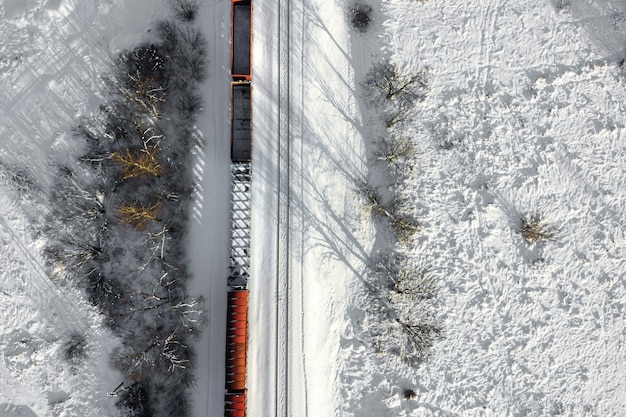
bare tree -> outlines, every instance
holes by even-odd
[[[186,27],[179,30],[177,49],[178,49],[177,58],[175,62],[177,70],[177,79],[184,82],[178,84],[183,87],[187,87],[189,82],[200,82],[207,76],[207,69],[206,50],[208,45],[205,38],[199,29]]]
[[[435,343],[443,335],[443,330],[437,319],[432,315],[432,308],[409,293],[401,294],[395,293],[393,301],[384,294],[371,298],[367,307],[367,314],[363,324],[372,337],[373,346],[377,351],[389,353],[401,361],[412,366],[418,366],[428,358]],[[398,300],[399,296],[405,300]]]
[[[128,99],[138,105],[150,114],[157,119],[161,119],[161,108],[165,100],[165,88],[157,82],[156,77],[142,74],[129,74],[128,77],[132,83],[132,90],[125,90],[125,94]]]
[[[162,353],[168,363],[168,371],[171,371],[176,368],[187,368],[189,365],[189,360],[184,353],[189,348],[181,341],[178,332],[174,331],[164,339]]]
[[[412,103],[404,102],[396,104],[398,105],[394,106],[389,106],[385,109],[384,118],[385,125],[387,129],[391,129],[409,120],[413,112],[414,107]]]
[[[416,150],[414,143],[409,138],[392,136],[388,138],[384,138],[378,145],[374,154],[377,160],[385,162],[392,166],[397,167],[411,162],[415,158]]]
[[[205,319],[204,300],[203,298],[191,299],[182,300],[172,305],[171,306],[174,312],[178,315],[182,329],[189,333],[196,333],[198,329]]]
[[[438,287],[434,277],[416,264],[413,260],[404,254],[393,253],[380,255],[372,260],[369,284],[371,295],[367,309],[367,317],[364,323],[372,337],[374,346],[377,351],[390,353],[412,366],[417,366],[427,358],[435,342],[442,334],[442,329],[434,315]]]
[[[406,244],[410,242],[420,230],[419,222],[411,215],[407,201],[398,197],[393,193],[387,196],[383,196],[379,189],[370,185],[365,181],[357,183],[355,190],[356,194],[363,200],[363,206],[367,213],[372,214],[379,218],[384,220],[386,225],[390,228],[398,242]]]
[[[396,238],[400,243],[407,244],[411,242],[416,235],[420,230],[420,226],[418,222],[412,217],[405,213],[394,213],[391,217],[391,221],[390,226]]]
[[[395,64],[387,62],[382,62],[374,65],[365,78],[363,85],[371,102],[375,104],[391,103],[397,106],[411,106],[425,98],[428,85],[428,75],[427,71],[421,69],[409,74],[404,74],[397,68]]]
[[[154,415],[152,404],[154,400],[149,397],[149,388],[145,382],[141,381],[139,382],[135,382],[128,386],[121,389],[117,394],[118,398],[116,405],[124,414],[124,416],[133,417],[150,417]]]

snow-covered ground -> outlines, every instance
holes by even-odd
[[[423,231],[415,249],[424,263],[440,277],[446,336],[426,366],[412,374],[411,381],[419,390],[413,415],[492,415],[503,416],[582,415],[621,415],[626,404],[624,389],[625,334],[623,305],[626,300],[624,218],[626,167],[624,156],[624,69],[620,67],[626,38],[625,3],[570,1],[560,10],[550,1],[527,1],[513,5],[502,2],[427,2],[416,8],[387,2],[387,26],[393,58],[407,66],[428,66],[432,74],[431,94],[410,127],[421,149],[414,185]],[[536,215],[554,230],[554,239],[531,246],[517,233],[524,215]]]
[[[121,381],[121,376],[109,366],[109,354],[117,342],[103,326],[95,310],[84,300],[84,296],[51,280],[49,271],[44,269],[40,251],[41,246],[35,239],[39,223],[37,217],[45,214],[45,208],[37,207],[37,199],[21,198],[6,175],[25,170],[33,177],[40,192],[45,194],[50,178],[50,157],[64,160],[72,155],[70,130],[81,117],[87,117],[102,101],[100,76],[110,65],[113,54],[135,41],[138,35],[143,37],[141,22],[148,16],[155,16],[156,5],[145,2],[128,6],[121,2],[39,1],[6,0],[0,6],[0,80],[2,87],[0,134],[0,155],[4,165],[0,206],[2,246],[2,263],[0,275],[0,292],[2,299],[0,335],[0,414],[4,416],[114,416],[113,399],[108,395]],[[79,365],[71,366],[64,358],[65,347],[74,333],[84,335],[87,359]]]
[[[251,294],[248,411],[250,416],[290,415],[297,416],[620,416],[626,408],[626,352],[624,348],[626,162],[624,125],[626,72],[619,63],[626,54],[626,6],[622,1],[526,0],[512,4],[500,0],[462,1],[370,0],[373,21],[363,35],[350,27],[346,12],[350,2],[272,0],[254,3],[254,136]],[[167,13],[166,0],[5,0],[0,3],[0,86],[0,160],[13,171],[26,168],[44,191],[49,184],[48,160],[72,158],[71,127],[97,110],[103,99],[101,77],[118,51],[150,37],[150,23]],[[98,315],[77,293],[50,280],[42,264],[36,233],[38,208],[20,197],[4,174],[0,198],[0,319],[0,416],[114,416],[112,391],[121,380],[106,357],[117,342],[100,324]],[[363,282],[374,246],[386,244],[353,191],[355,180],[368,176],[367,151],[386,132],[374,109],[365,104],[361,82],[373,64],[389,58],[403,71],[429,69],[429,97],[417,105],[415,117],[389,133],[409,136],[417,146],[416,169],[407,182],[422,230],[408,250],[440,282],[439,313],[445,331],[428,361],[415,370],[373,350],[362,322],[367,297]],[[228,257],[228,194],[229,0],[202,0],[199,18],[209,41],[209,75],[204,87],[205,111],[196,129],[207,145],[196,154],[197,196],[192,215],[190,251],[194,294],[206,296],[209,321],[198,347],[195,416],[216,416],[223,413],[225,298]],[[554,238],[531,246],[519,233],[523,216],[538,215],[554,233]],[[86,333],[88,359],[75,369],[62,358],[64,345],[74,332]],[[284,157],[279,139],[289,142],[288,166]],[[403,389],[415,389],[416,399],[404,399]],[[279,291],[287,283],[288,305]],[[288,222],[278,217],[288,208]]]
[[[549,1],[506,2],[419,2],[385,1],[379,9],[374,5],[374,25],[366,35],[353,37],[353,68],[362,74],[370,63],[381,59],[380,38],[384,52],[407,73],[424,66],[431,75],[429,98],[419,105],[415,119],[394,131],[410,136],[418,146],[417,169],[410,184],[422,229],[413,249],[421,264],[439,279],[445,338],[435,346],[431,359],[418,370],[409,370],[379,357],[355,343],[340,351],[344,360],[338,402],[345,415],[477,415],[512,416],[569,415],[620,415],[625,406],[624,377],[624,217],[620,214],[625,202],[624,115],[624,70],[618,66],[623,57],[626,32],[623,2],[594,3],[570,1],[561,10]],[[555,239],[532,246],[518,234],[524,215],[537,215],[554,230]],[[375,121],[366,121],[362,141],[378,140]],[[328,102],[337,107],[339,89],[333,84]],[[417,399],[404,400],[402,388],[416,389]],[[358,311],[363,299],[347,304]],[[329,61],[341,63],[338,53]],[[371,52],[371,60],[357,60]],[[350,85],[358,92],[358,79]],[[334,284],[339,275],[327,277]],[[359,329],[355,314],[352,324]],[[349,325],[344,334],[353,334]]]
[[[287,410],[294,415],[472,415],[515,416],[570,415],[620,415],[624,407],[624,317],[625,287],[624,196],[624,70],[620,67],[626,35],[626,11],[623,2],[527,1],[513,5],[499,1],[463,2],[371,1],[373,22],[366,34],[358,34],[345,23],[348,4],[311,1],[290,2],[289,105],[291,158],[290,284],[297,299],[290,299],[292,356]],[[428,98],[418,105],[415,118],[389,133],[409,136],[417,147],[416,168],[407,183],[422,231],[408,251],[440,282],[439,315],[445,330],[430,359],[416,370],[374,352],[361,325],[366,298],[362,282],[374,240],[374,229],[352,192],[354,179],[367,175],[366,148],[386,134],[373,109],[367,107],[360,84],[372,64],[389,58],[406,74],[425,67],[430,77]],[[265,3],[255,9],[264,29],[256,34],[255,109],[281,107],[275,94],[282,57],[277,53],[275,3]],[[271,415],[273,397],[263,381],[266,375],[253,365],[250,393],[252,415]],[[521,236],[522,219],[537,215],[555,237],[532,245]],[[270,142],[276,128],[256,111],[256,163],[264,160],[266,147],[259,151],[259,140]],[[272,255],[271,237],[264,237],[256,253],[259,264]],[[257,198],[256,225],[270,223]],[[265,345],[253,342],[254,358],[269,359],[257,350]],[[263,272],[264,282],[253,282],[253,300],[269,274]],[[278,62],[268,66],[263,59],[268,50]],[[404,399],[404,388],[416,390],[416,399]],[[271,229],[261,227],[257,236]]]

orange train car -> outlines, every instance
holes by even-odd
[[[231,314],[236,314],[247,313],[247,305],[243,304],[234,304],[230,306],[228,306],[228,313]]]
[[[231,39],[231,75],[234,80],[240,80],[251,81],[252,77],[252,7],[251,0],[232,0],[232,6]]]
[[[246,366],[246,359],[245,357],[243,358],[229,358],[226,363],[227,368],[230,369],[231,367],[235,367]]]
[[[230,374],[228,375],[227,376],[227,382],[226,386],[227,390],[232,391],[243,391],[245,388],[245,379],[242,378],[240,374]]]
[[[230,334],[235,335],[243,335],[247,336],[248,332],[247,328],[233,328],[230,333]]]
[[[238,290],[228,292],[227,313],[226,346],[226,388],[228,392],[226,397],[234,401],[241,398],[235,396],[245,391],[246,387],[247,363],[248,321],[248,290]],[[234,416],[242,410],[238,408],[233,408],[227,399],[225,407],[225,416]],[[245,395],[243,412],[245,416]],[[233,397],[227,397],[232,393]]]
[[[229,300],[228,306],[230,307],[243,306],[247,306],[248,304],[248,300],[247,296],[240,295],[241,291],[234,291],[228,293],[228,302]]]
[[[235,305],[233,306],[229,306],[228,311],[227,309],[227,314],[229,318],[229,321],[237,321],[239,317],[240,318],[245,321],[247,318],[247,306]]]
[[[239,393],[227,393],[225,397],[225,417],[245,417],[246,405],[246,391]]]

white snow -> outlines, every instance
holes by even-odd
[[[0,198],[0,237],[2,241],[0,283],[1,312],[0,339],[0,414],[7,417],[36,416],[81,416],[109,416],[115,416],[114,397],[107,395],[123,380],[120,374],[109,366],[109,354],[118,342],[103,325],[99,316],[81,294],[61,282],[53,281],[43,265],[40,242],[34,239],[45,209],[38,198],[25,198],[14,191],[4,176]],[[0,80],[2,87],[0,130],[0,154],[2,162],[18,169],[27,169],[37,182],[38,193],[45,193],[50,177],[50,157],[63,161],[75,155],[69,131],[77,122],[95,112],[102,101],[102,76],[110,67],[115,51],[124,44],[118,39],[138,38],[141,29],[159,14],[159,4],[152,2],[35,0],[3,2],[0,9]],[[85,336],[88,358],[78,366],[70,366],[64,358],[64,346],[74,332]],[[119,19],[125,15],[135,20]]]
[[[291,415],[474,415],[515,416],[570,415],[619,415],[625,406],[624,373],[624,206],[624,72],[619,66],[626,34],[624,3],[570,1],[561,11],[550,1],[416,2],[397,0],[372,3],[374,21],[366,35],[351,34],[345,19],[346,4],[311,1],[290,3],[291,51],[289,57],[291,157],[291,287],[303,297],[292,301],[290,407]],[[387,57],[408,72],[415,68],[427,68],[431,76],[429,98],[419,106],[413,121],[400,128],[419,146],[417,169],[409,184],[423,230],[410,251],[439,279],[444,339],[437,343],[429,362],[414,370],[374,353],[359,325],[366,300],[361,282],[370,253],[373,232],[350,191],[353,179],[366,174],[364,145],[385,134],[373,110],[365,108],[359,83],[372,64]],[[263,3],[254,18],[274,31],[255,34],[255,86],[255,140],[271,143],[276,123],[278,54],[275,37],[279,30],[272,11],[281,5]],[[254,339],[250,410],[253,415],[272,415],[273,397],[262,382],[268,380],[262,350],[273,348]],[[272,259],[275,253],[267,215],[268,195],[257,185],[257,228],[256,260]],[[537,215],[555,231],[555,239],[532,246],[517,232],[525,215]],[[272,268],[257,269],[264,282],[253,281],[251,297],[261,304],[271,299]],[[273,147],[257,149],[255,167],[276,156]],[[261,340],[273,337],[266,324],[251,330]],[[417,390],[415,401],[402,398],[404,387]],[[274,311],[260,307],[252,322]]]
[[[248,413],[251,417],[275,415],[276,408],[295,416],[620,416],[626,408],[625,325],[626,271],[626,136],[624,129],[626,71],[618,64],[626,54],[626,3],[616,0],[435,1],[371,0],[373,21],[364,35],[351,29],[346,14],[349,1],[289,1],[289,99],[290,165],[288,376],[286,397],[276,391],[277,359],[286,347],[277,345],[278,313],[283,301],[277,292],[279,249],[279,153],[281,66],[281,1],[254,1],[253,95],[254,109],[252,248]],[[149,26],[167,12],[167,0],[6,0],[0,3],[0,161],[30,170],[43,190],[49,182],[49,158],[64,160],[74,157],[70,128],[97,111],[103,100],[101,77],[118,51],[150,37]],[[82,296],[48,276],[34,232],[38,210],[3,182],[0,195],[0,416],[114,415],[112,391],[121,379],[108,364],[108,353],[117,343]],[[422,231],[408,249],[440,282],[439,313],[446,332],[425,364],[415,370],[373,350],[361,323],[367,298],[362,280],[375,243],[385,246],[352,190],[355,179],[368,176],[367,151],[386,132],[374,109],[366,106],[360,82],[373,64],[389,58],[406,72],[425,67],[430,73],[429,96],[417,106],[414,118],[391,133],[408,135],[420,150],[408,185]],[[197,197],[192,214],[190,253],[194,294],[206,296],[209,321],[197,345],[198,365],[194,416],[213,416],[223,414],[226,281],[228,261],[229,67],[230,1],[204,0],[198,17],[209,40],[209,76],[203,87],[205,110],[195,130],[207,145],[196,153]],[[74,330],[87,334],[89,359],[74,371],[62,358],[62,345]],[[524,215],[537,215],[554,230],[555,238],[532,246],[518,232]],[[404,387],[418,392],[414,400],[403,398]]]

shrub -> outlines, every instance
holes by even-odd
[[[81,362],[87,358],[87,342],[85,337],[82,333],[75,332],[70,335],[69,341],[68,339],[63,346],[63,355],[66,360],[72,364],[77,364]]]
[[[361,3],[353,3],[349,8],[349,12],[350,22],[352,27],[356,29],[362,33],[365,33],[367,30],[371,21],[371,15],[372,9],[369,5]]]
[[[403,362],[416,367],[428,357],[435,342],[442,334],[442,329],[434,315],[434,311],[438,290],[435,278],[414,263],[412,259],[403,254],[395,253],[383,253],[374,259],[370,266],[372,273],[370,285],[371,296],[367,308],[367,317],[363,324],[372,336],[372,344],[377,351],[389,353]]]
[[[535,244],[541,241],[553,239],[555,235],[553,231],[542,221],[536,216],[527,216],[522,219],[521,222],[522,223],[519,232],[530,244]]]
[[[174,0],[172,5],[174,12],[175,17],[184,22],[192,22],[196,19],[199,9],[199,5],[195,1],[189,0]]]
[[[412,302],[416,302],[434,299],[438,293],[438,287],[433,276],[427,272],[419,269],[415,265],[405,264],[398,271],[393,285],[391,289],[395,295],[391,298],[406,297]]]
[[[411,217],[403,214],[401,215],[394,215],[392,219],[390,224],[396,238],[398,242],[405,244],[410,243],[418,232],[420,231],[420,227],[417,221]]]
[[[426,300],[435,299],[438,293],[438,286],[434,277],[426,270],[415,263],[414,260],[403,254],[395,253],[389,254],[385,253],[378,256],[373,260],[369,267],[377,283],[375,287],[380,289],[380,291],[391,291],[389,295],[389,300],[396,303],[405,300],[409,300],[408,308],[412,304]]]
[[[412,400],[416,399],[417,395],[417,393],[414,389],[408,388],[404,388],[403,393],[403,395],[404,399],[408,400]]]
[[[148,387],[146,387],[141,383],[135,383],[123,390],[118,396],[119,398],[115,405],[123,412],[125,417],[150,417],[154,414],[150,406],[150,401],[148,393]]]

